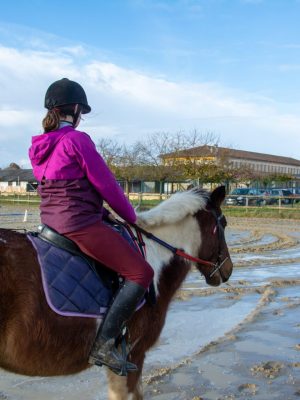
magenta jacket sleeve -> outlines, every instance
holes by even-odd
[[[136,215],[132,206],[126,197],[123,191],[117,182],[114,176],[103,159],[97,151],[95,145],[91,139],[87,134],[80,132],[76,132],[77,136],[76,141],[72,140],[71,144],[73,152],[81,168],[90,182],[100,194],[102,197],[117,214],[126,221],[133,224],[136,220]]]

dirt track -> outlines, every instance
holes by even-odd
[[[160,341],[146,359],[144,381],[145,400],[233,400],[237,399],[274,400],[295,400],[300,398],[300,239],[300,221],[229,218],[228,222],[227,237],[235,267],[233,275],[229,283],[218,288],[207,287],[194,272],[178,293],[174,303]],[[103,372],[95,367],[77,376],[54,378],[28,378],[0,371],[0,400],[82,400],[106,400],[105,377]],[[28,208],[27,222],[23,222],[24,216],[24,207],[14,208],[1,206],[0,211],[0,227],[34,230],[39,222],[37,207]],[[176,315],[186,318],[181,322]],[[178,337],[181,328],[183,335]],[[173,360],[166,363],[165,358]]]

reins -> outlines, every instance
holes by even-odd
[[[216,212],[213,208],[208,209],[214,216],[216,221],[216,225],[214,229],[214,234],[218,234],[218,239],[219,244],[218,255],[216,262],[214,262],[195,257],[187,253],[182,249],[173,246],[151,233],[140,227],[134,223],[130,224],[117,220],[115,221],[119,224],[125,226],[130,233],[131,237],[136,241],[141,251],[145,254],[146,248],[142,236],[143,235],[149,239],[154,241],[170,251],[175,255],[182,258],[196,263],[205,266],[213,267],[209,275],[210,279],[218,270],[223,280],[223,276],[221,268],[228,259],[226,256],[222,261],[221,253],[222,255],[221,247],[221,243],[224,237],[224,230],[221,221],[224,216],[222,214],[218,216]],[[136,233],[136,238],[132,231],[131,227],[135,229]]]
[[[139,231],[148,238],[158,243],[172,252],[173,254],[185,259],[198,263],[210,266],[216,265],[212,262],[201,259],[193,256],[187,253],[182,249],[177,248],[164,241],[156,236],[140,227],[135,224],[131,225],[138,231]]]
[[[198,258],[191,255],[187,253],[182,249],[177,248],[173,246],[152,234],[144,229],[133,223],[129,225],[134,228],[137,232],[139,232],[144,235],[149,239],[154,241],[164,247],[171,251],[173,254],[190,261],[204,265],[215,267],[216,267],[216,263]],[[128,229],[128,224],[118,220],[116,222],[124,226]]]

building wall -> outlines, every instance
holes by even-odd
[[[0,192],[11,193],[26,193],[27,186],[27,182],[26,182],[20,181],[22,182],[0,182]]]
[[[292,165],[283,164],[249,160],[245,159],[245,160],[231,158],[230,162],[234,168],[238,168],[244,166],[250,167],[251,168],[255,171],[257,171],[270,174],[275,173],[293,175],[299,175],[300,173],[300,165],[299,167]]]
[[[218,155],[211,154],[200,156],[202,155],[178,156],[169,157],[167,156],[163,157],[163,161],[165,165],[171,165],[175,158],[179,163],[186,163],[192,160],[195,164],[216,163],[222,166],[223,164],[226,165],[231,164],[233,168],[239,168],[244,166],[258,172],[269,174],[284,174],[296,176],[300,175],[300,160],[297,166],[297,160],[295,160],[296,164],[289,164],[281,162],[281,157],[278,156],[278,161],[270,161],[262,159],[258,160],[247,157],[243,158],[232,155],[226,154],[226,150],[225,152]]]

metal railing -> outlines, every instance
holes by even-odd
[[[31,192],[21,193],[17,192],[13,193],[14,192],[0,192],[0,204],[3,203],[22,204],[20,203],[33,204],[40,204],[40,199],[36,191]],[[128,197],[130,201],[136,204],[140,205],[144,203],[159,202],[164,200],[170,196],[169,194],[151,193],[129,193]]]
[[[36,191],[32,191],[34,192],[26,192],[22,193],[16,192],[0,192],[0,203],[10,203],[14,204],[19,203],[34,204],[38,204],[40,203],[40,199]]]
[[[269,196],[227,195],[225,200],[224,205],[230,207],[243,206],[247,208],[252,207],[287,208],[300,208],[300,196]],[[0,203],[13,204],[40,204],[40,199],[36,191],[20,193],[12,193],[0,192]],[[129,193],[128,198],[137,206],[149,203],[151,205],[153,202],[153,205],[170,197],[170,194],[150,193]]]

